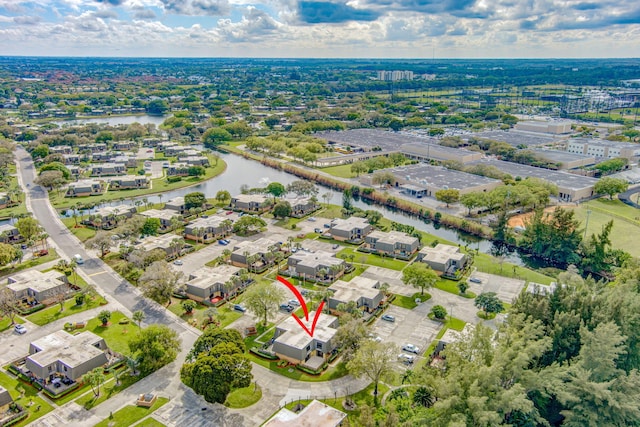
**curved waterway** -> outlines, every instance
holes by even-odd
[[[279,182],[285,185],[299,179],[294,175],[268,167],[256,161],[232,154],[219,153],[220,157],[227,163],[227,169],[220,175],[200,184],[163,193],[161,197],[157,195],[145,196],[152,203],[165,202],[172,198],[185,195],[192,192],[203,192],[209,199],[214,197],[219,190],[228,190],[232,195],[241,193],[241,187],[246,184],[250,187],[264,187],[270,182]],[[368,203],[362,200],[354,200],[353,205],[359,208],[379,211],[386,218],[395,222],[407,224],[440,238],[487,253],[492,249],[492,243],[488,240],[479,238],[457,230],[438,226],[431,223],[426,223],[414,216],[408,215],[396,210],[392,210],[384,206]],[[342,205],[342,193],[319,185],[320,192],[317,197],[320,201],[324,202],[323,194],[327,193],[331,194],[330,203]],[[516,252],[507,258],[511,263],[523,264]],[[127,204],[133,203],[133,199],[123,202]],[[110,204],[119,204],[119,201],[111,201]]]

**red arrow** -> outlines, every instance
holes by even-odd
[[[309,322],[308,308],[306,303],[303,297],[296,287],[288,281],[280,276],[277,276],[277,280],[289,288],[293,293],[296,297],[304,311],[306,321]],[[312,322],[311,330],[309,330],[299,317],[292,313],[293,318],[297,321],[300,326],[312,337],[314,333],[316,325],[325,303],[324,299],[320,304],[315,314],[314,318]]]
[[[303,309],[305,316],[306,321],[310,320],[309,319],[308,313],[308,309],[305,301],[303,297],[296,287],[288,281],[282,277],[281,276],[277,276],[277,280],[284,284],[286,286],[293,292]]]

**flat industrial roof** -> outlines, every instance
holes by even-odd
[[[524,178],[529,177],[533,177],[545,180],[553,183],[561,187],[573,190],[579,190],[594,186],[598,181],[597,179],[568,173],[567,172],[557,171],[498,160],[496,159],[486,158],[478,161],[471,162],[470,165],[487,165],[496,167],[501,171],[509,174],[514,178],[518,176]]]
[[[595,163],[595,157],[593,156],[571,153],[566,151],[552,150],[543,150],[533,150],[534,153],[546,159],[551,161],[555,161],[563,163],[576,161],[583,160],[591,160],[592,163]]]
[[[494,179],[455,170],[449,169],[439,166],[434,166],[424,163],[398,167],[385,170],[394,174],[397,178],[401,178],[408,181],[412,184],[424,187],[429,185],[440,188],[446,187],[460,190],[484,185],[501,183],[501,181]]]
[[[379,147],[383,150],[389,150],[398,151],[401,145],[409,143],[429,143],[438,144],[437,139],[421,137],[404,133],[394,132],[375,129],[351,129],[353,130],[324,132],[316,134],[317,137],[324,139],[330,142],[357,147],[361,147],[371,149],[375,147]]]
[[[463,135],[462,138],[467,140],[473,137],[505,142],[515,147],[522,145],[529,147],[547,144],[562,140],[561,137],[549,135],[542,135],[538,133],[514,130],[504,131],[494,130],[496,131],[487,131]]]

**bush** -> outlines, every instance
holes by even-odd
[[[437,319],[438,319],[442,320],[446,318],[447,312],[445,308],[443,306],[439,305],[434,305],[431,310],[431,314]]]
[[[249,351],[260,357],[265,358],[271,360],[275,360],[280,359],[274,354],[272,354],[257,347],[252,347]]]
[[[182,177],[178,176],[171,176],[166,178],[168,183],[173,183],[178,182],[182,180]]]

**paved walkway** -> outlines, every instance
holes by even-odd
[[[9,343],[9,350],[0,355],[0,359],[9,361],[26,354],[25,336],[32,340],[61,329],[64,323],[86,320],[96,316],[101,309],[120,310],[128,316],[134,311],[140,309],[145,312],[146,322],[164,324],[179,332],[183,345],[180,353],[175,361],[90,410],[86,410],[72,402],[57,408],[30,425],[37,426],[93,425],[124,406],[132,404],[139,394],[150,392],[171,398],[171,402],[159,410],[157,418],[166,425],[183,427],[216,425],[225,426],[258,425],[286,402],[304,398],[327,398],[354,393],[366,387],[367,382],[347,376],[333,381],[315,383],[292,380],[256,364],[253,365],[253,375],[263,390],[263,398],[256,404],[243,410],[230,410],[219,404],[210,404],[181,383],[179,375],[180,368],[200,331],[191,327],[168,310],[142,297],[138,289],[133,287],[90,251],[86,251],[81,243],[61,222],[49,201],[45,191],[33,183],[35,176],[35,169],[27,152],[20,147],[16,150],[19,182],[24,189],[30,183],[30,189],[26,191],[26,204],[50,235],[53,245],[61,256],[68,258],[78,252],[85,257],[85,264],[78,269],[78,273],[89,283],[94,285],[107,299],[109,305],[71,316],[41,327],[33,326],[27,335],[21,336],[7,332],[0,336],[3,342]]]

